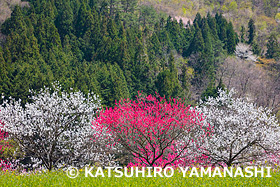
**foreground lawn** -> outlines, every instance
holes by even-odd
[[[140,178],[133,177],[129,178],[123,177],[119,178],[113,177],[99,177],[95,178],[89,177],[86,178],[82,171],[76,179],[72,179],[67,176],[65,172],[61,171],[57,171],[53,172],[49,172],[40,174],[28,174],[8,173],[0,172],[0,186],[12,186],[10,187],[19,186],[74,186],[138,186],[142,187],[147,186],[208,186],[230,186],[228,187],[237,186],[280,186],[280,172],[272,173],[270,178],[255,177],[247,178],[238,177],[234,178],[228,177],[215,177],[211,178],[207,176],[202,177],[204,178],[190,177],[186,177],[184,178],[182,174],[176,172],[173,177],[169,178],[163,177],[165,178],[157,177],[148,178],[138,177]]]

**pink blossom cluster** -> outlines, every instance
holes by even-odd
[[[202,148],[205,138],[210,136],[212,129],[210,125],[204,122],[203,116],[194,109],[177,99],[173,99],[167,100],[159,96],[155,97],[151,95],[144,97],[140,94],[135,100],[125,99],[118,102],[114,108],[104,109],[100,112],[95,121],[92,122],[94,129],[98,132],[100,136],[106,132],[113,141],[108,146],[113,146],[119,144],[133,155],[133,161],[127,166],[149,166],[153,167],[158,166],[162,167],[171,166],[175,167],[184,165],[201,164],[207,163],[208,160],[206,156],[197,154],[196,150]]]
[[[4,125],[0,120],[0,143],[1,141],[0,148],[0,157],[3,152],[5,148],[9,147],[9,144],[6,142],[5,141],[6,136],[7,138],[7,134],[6,132],[2,130],[4,126]],[[10,162],[6,160],[0,159],[0,170],[4,171],[11,170],[14,168],[14,165]]]
[[[4,139],[6,136],[6,132],[2,130],[4,126],[4,125],[0,120],[0,141],[4,140]],[[5,147],[5,145],[0,144],[0,154],[2,149],[3,150]]]
[[[15,164],[12,163],[12,162],[5,160],[0,159],[0,171],[11,171],[15,169]]]

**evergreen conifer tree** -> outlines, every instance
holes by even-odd
[[[236,45],[235,32],[234,32],[232,23],[231,22],[228,24],[227,31],[227,49],[229,54],[233,54],[235,50]]]
[[[280,56],[280,47],[276,37],[275,34],[271,34],[267,43],[267,48],[266,57],[269,58],[279,58]]]
[[[253,19],[251,18],[248,23],[248,44],[252,44],[254,40],[256,32],[256,29],[254,24],[255,24]]]
[[[240,41],[243,43],[245,43],[245,28],[242,24],[241,29],[240,33],[241,31],[240,36]]]

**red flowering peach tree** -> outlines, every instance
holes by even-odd
[[[97,115],[96,120],[92,122],[93,128],[102,134],[105,132],[110,135],[110,139],[113,140],[111,146],[117,144],[121,146],[125,150],[129,151],[133,157],[129,166],[148,166],[152,167],[159,166],[165,168],[167,165],[176,167],[182,165],[186,166],[192,164],[198,157],[202,163],[201,156],[196,154],[198,149],[200,149],[206,138],[208,138],[211,133],[211,127],[205,123],[202,115],[189,106],[187,106],[180,100],[174,99],[166,100],[165,98],[150,96],[142,97],[140,93],[136,100],[125,99],[118,102],[114,108],[104,109]]]
[[[6,141],[7,133],[3,130],[4,126],[3,122],[0,121],[0,170],[8,170],[13,168],[13,164],[10,162],[2,158],[2,156],[1,156],[5,148],[6,149],[9,145]]]
[[[2,141],[4,141],[4,139],[6,136],[6,135],[5,131],[2,130],[4,126],[4,125],[0,120],[0,140],[1,144],[0,145],[0,153],[5,147],[6,146],[2,144]]]

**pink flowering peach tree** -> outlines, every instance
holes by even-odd
[[[4,124],[0,121],[0,143],[1,141],[0,148],[0,152],[4,150],[2,149],[4,149],[6,145],[4,144],[3,144],[6,136],[6,132],[4,131],[3,130]]]
[[[204,162],[206,158],[201,157],[202,155],[196,154],[197,152],[211,133],[211,129],[209,125],[205,123],[202,115],[179,100],[175,99],[166,100],[165,98],[157,97],[150,95],[146,97],[142,97],[140,93],[136,100],[124,99],[118,102],[114,108],[104,109],[97,115],[96,120],[92,122],[94,128],[97,132],[109,134],[112,144],[121,146],[124,150],[128,151],[133,158],[129,164],[129,166],[159,166],[164,168],[167,166],[172,166],[176,167],[182,165],[187,165],[192,164],[197,161]]]
[[[10,162],[3,158],[2,155],[3,152],[9,145],[6,140],[7,136],[7,133],[3,130],[4,126],[4,125],[0,120],[0,170],[8,170],[12,169],[14,165]]]

